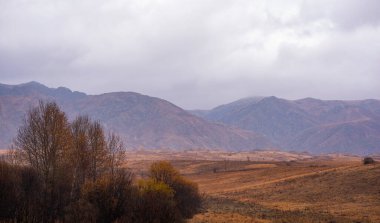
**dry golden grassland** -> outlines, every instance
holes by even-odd
[[[147,153],[140,151],[129,155],[128,167],[134,171],[137,178],[145,175],[149,164],[156,160],[171,160],[172,164],[180,170],[183,175],[198,183],[200,191],[204,194],[203,210],[188,222],[194,223],[205,222],[343,222],[380,222],[380,164],[363,165],[360,157],[334,155],[319,157],[314,157],[304,154],[296,154],[272,151],[265,151],[246,153],[228,153],[219,151],[174,153],[166,152]]]

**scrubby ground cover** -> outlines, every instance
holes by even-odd
[[[363,165],[362,158],[358,157],[332,155],[320,157],[278,161],[248,161],[243,158],[239,160],[172,160],[172,164],[185,176],[198,184],[204,199],[202,212],[194,216],[189,222],[193,223],[206,222],[322,222],[359,222],[363,223],[372,222],[380,222],[380,164]],[[138,173],[144,175],[144,164],[152,161],[136,161],[130,160],[129,163],[132,168],[139,167]]]
[[[380,165],[363,166],[360,161],[334,159],[330,160],[313,160],[288,163],[246,164],[240,163],[242,169],[216,173],[204,172],[199,172],[192,175],[191,179],[198,183],[202,192],[211,196],[207,198],[204,204],[204,212],[194,217],[192,222],[309,222],[380,222]],[[257,165],[257,169],[251,166]]]

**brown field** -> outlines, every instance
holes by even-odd
[[[204,202],[202,212],[189,221],[190,223],[211,222],[348,222],[380,222],[380,164],[362,165],[360,157],[337,155],[315,157],[305,154],[296,154],[272,151],[266,151],[246,153],[231,153],[216,151],[200,152],[190,151],[181,153],[161,152],[156,153],[139,151],[128,153],[129,160],[127,166],[133,170],[137,178],[144,177],[149,164],[156,160],[170,160],[181,172],[185,176],[199,184],[200,191],[204,194]],[[379,160],[380,156],[374,159]]]

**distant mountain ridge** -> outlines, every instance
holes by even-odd
[[[61,100],[85,97],[86,95],[87,94],[81,92],[75,91],[74,92],[67,88],[63,87],[53,88],[49,88],[37,82],[33,81],[26,83],[17,85],[13,85],[1,84],[0,82],[0,96],[36,96],[55,97]]]
[[[49,88],[37,82],[30,82],[25,84],[15,85],[0,84],[0,148],[4,148],[10,144],[16,133],[26,112],[40,100],[56,101],[67,114],[70,120],[81,114],[87,114],[92,118],[101,122],[106,129],[118,132],[124,140],[128,148],[135,149],[172,149],[176,150],[197,149],[245,150],[266,149],[280,149],[316,153],[348,153],[362,155],[375,153],[380,154],[380,100],[363,100],[346,101],[338,100],[322,100],[311,98],[296,100],[288,100],[275,97],[262,97],[246,98],[208,110],[187,111],[165,100],[132,92],[118,92],[95,95],[89,95],[62,87],[56,88]]]
[[[363,154],[380,153],[380,101],[371,99],[367,100],[344,101],[336,100],[323,101],[318,99],[308,98],[297,100],[287,100],[278,98],[272,97],[245,99],[223,105],[202,113],[193,113],[207,120],[222,123],[263,134],[279,147],[287,150],[306,151],[314,153],[328,153],[333,152]]]
[[[272,148],[271,142],[264,137],[251,131],[243,130],[221,124],[211,123],[200,118],[192,115],[180,108],[164,100],[131,92],[119,92],[96,95],[89,95],[79,92],[74,92],[69,89],[61,87],[57,88],[49,88],[37,82],[31,82],[20,85],[8,85],[0,84],[0,147],[5,147],[10,144],[12,139],[16,134],[24,115],[30,107],[36,105],[39,100],[56,101],[71,120],[79,114],[87,114],[92,118],[101,122],[106,129],[115,131],[122,136],[128,148],[157,149],[208,149],[241,150],[263,149]]]

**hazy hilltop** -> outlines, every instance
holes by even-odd
[[[361,154],[376,153],[380,152],[380,100],[367,100],[345,101],[333,100],[327,101],[310,98],[298,100],[287,100],[273,97],[243,99],[226,105],[219,106],[209,111],[204,111],[201,113],[193,113],[208,120],[226,124],[263,134],[279,147],[285,149],[301,151],[307,151],[315,153],[324,153],[335,152]]]
[[[115,131],[122,136],[128,148],[161,149],[214,149],[237,150],[265,149],[272,147],[271,142],[264,137],[251,131],[243,130],[219,124],[212,123],[190,114],[182,109],[164,100],[131,92],[120,92],[97,95],[88,95],[78,92],[73,92],[66,88],[49,88],[36,82],[31,82],[20,85],[0,85],[0,146],[5,148],[16,134],[26,111],[40,100],[55,100],[71,119],[80,114],[87,114],[92,118],[101,122],[106,129]]]

